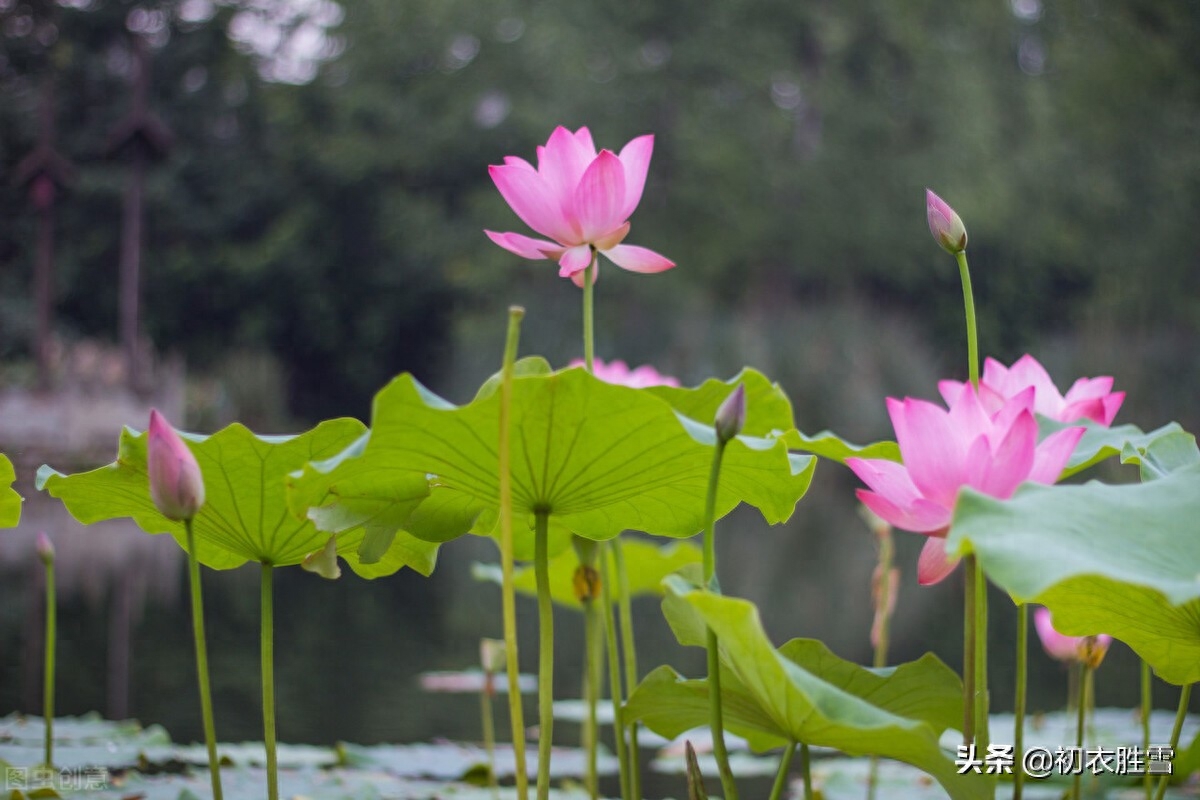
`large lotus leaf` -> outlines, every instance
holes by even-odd
[[[514,511],[525,524],[517,524],[518,543],[528,539],[536,511],[550,514],[552,522],[573,533],[598,540],[609,539],[630,528],[673,537],[688,537],[700,531],[715,434],[710,424],[701,424],[678,414],[667,402],[643,390],[607,384],[579,368],[513,380],[512,469]],[[430,475],[433,491],[450,490],[462,496],[445,504],[453,513],[439,514],[417,534],[440,542],[481,526],[480,519],[494,519],[499,492],[496,442],[499,423],[499,397],[492,391],[460,408],[433,394],[407,374],[397,378],[375,398],[372,432],[359,453],[351,455],[324,479],[307,469],[302,480],[337,481],[339,495],[361,498],[379,489],[377,475],[399,480]],[[716,510],[722,516],[742,501],[756,506],[770,524],[786,521],[809,486],[816,459],[789,454],[779,439],[739,437],[727,446]],[[342,508],[343,523],[356,514],[354,508]],[[352,457],[359,463],[341,478]]]
[[[351,445],[364,434],[364,426],[355,419],[336,419],[296,436],[260,437],[236,423],[210,436],[184,435],[184,440],[195,455],[205,480],[206,502],[193,521],[198,560],[215,569],[233,568],[251,560],[283,567],[300,563],[307,554],[321,549],[330,537],[307,520],[294,517],[286,506],[286,475],[311,461],[322,461]],[[147,434],[126,428],[121,434],[117,461],[89,472],[63,475],[44,465],[38,472],[38,486],[62,501],[73,517],[85,524],[107,519],[128,517],[149,534],[170,533],[183,548],[187,545],[184,525],[161,516],[150,497],[146,463]],[[363,569],[357,555],[366,531],[357,527],[338,537],[338,552],[355,569],[371,576],[409,566],[426,573],[432,568],[435,547],[408,536],[399,536],[378,563]],[[405,482],[414,508],[426,494],[420,480]]]
[[[776,650],[763,629],[756,606],[748,601],[700,590],[678,575],[665,580],[669,602],[684,606],[719,637],[723,667],[722,702],[729,731],[745,737],[755,749],[768,749],[793,741],[838,749],[852,755],[879,755],[919,766],[940,782],[952,798],[991,798],[993,782],[976,776],[962,776],[938,745],[941,732],[961,718],[961,684],[954,672],[931,655],[901,667],[873,670],[836,658],[820,641],[796,640]],[[707,681],[686,681],[664,666],[652,673],[636,690],[628,702],[630,718],[644,721],[656,733],[673,737],[708,720]],[[689,625],[679,640],[685,644],[694,642],[694,629]]]
[[[0,453],[0,528],[9,528],[14,527],[19,523],[21,511],[22,497],[11,487],[16,477],[14,468],[8,457]]]
[[[789,449],[808,452],[821,457],[841,463],[851,457],[874,459],[884,459],[898,462],[902,460],[898,445],[891,441],[884,441],[863,445],[854,444],[846,441],[827,429],[811,436],[794,429],[782,436]]]
[[[968,491],[961,492],[946,546],[949,553],[975,551],[986,574],[1018,602],[1036,602],[1051,608],[1057,628],[1066,635],[1078,636],[1108,633],[1130,645],[1166,681],[1180,685],[1200,680],[1200,537],[1196,534],[1200,512],[1200,465],[1192,465],[1143,484],[1111,486],[1093,482],[1080,486],[1025,486],[1009,501],[1000,501]]]
[[[652,542],[624,537],[615,541],[625,559],[630,595],[662,594],[662,580],[668,575],[687,565],[702,562],[701,548],[692,542],[681,541],[659,546]],[[576,549],[568,547],[548,565],[551,596],[555,603],[578,610],[583,607],[575,593],[574,577],[580,563]],[[531,596],[536,596],[536,576],[531,566],[515,570],[513,583],[516,591]],[[502,580],[500,566],[495,564],[474,564],[472,572],[477,579],[501,584]],[[615,580],[615,566],[608,573]]]
[[[1142,482],[1163,477],[1181,469],[1200,463],[1200,450],[1193,435],[1180,430],[1170,432],[1155,438],[1145,445],[1127,441],[1120,457],[1123,463],[1133,463],[1139,465]]]
[[[749,436],[764,436],[783,433],[794,427],[792,405],[782,389],[757,370],[747,368],[729,381],[710,379],[694,389],[657,385],[643,390],[665,400],[682,415],[703,423],[712,423],[720,405],[740,383],[745,387],[747,412],[742,433]]]
[[[1101,425],[1091,420],[1084,420],[1068,423],[1064,423],[1038,416],[1040,439],[1065,428],[1084,427],[1085,431],[1062,473],[1062,479],[1078,473],[1109,458],[1119,456],[1128,449],[1142,450],[1158,438],[1183,431],[1177,423],[1171,423],[1150,432],[1144,432],[1136,426],[1130,424],[1111,427]]]

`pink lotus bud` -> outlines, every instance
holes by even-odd
[[[158,510],[168,519],[179,521],[191,519],[204,503],[205,493],[203,478],[196,460],[188,447],[157,410],[152,410],[149,428],[149,439],[147,447],[147,464],[151,496]]]
[[[41,561],[47,566],[53,565],[55,559],[55,549],[51,541],[45,532],[38,532],[36,540],[36,551]]]
[[[744,384],[739,384],[735,390],[724,400],[718,409],[715,419],[715,427],[718,440],[722,443],[728,442],[740,433],[745,423],[746,411],[746,400]]]
[[[956,254],[965,250],[967,243],[967,234],[962,220],[950,206],[933,192],[927,189],[927,217],[930,230],[935,240],[945,249],[952,254]]]
[[[1049,609],[1039,607],[1035,612],[1034,618],[1036,630],[1045,650],[1051,657],[1061,661],[1082,663],[1093,669],[1099,666],[1103,660],[1112,641],[1112,637],[1106,634],[1081,637],[1073,637],[1060,634],[1053,626]]]

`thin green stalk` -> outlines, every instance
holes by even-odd
[[[1027,694],[1027,669],[1028,609],[1026,604],[1020,602],[1017,606],[1016,661],[1016,685],[1014,699],[1014,752],[1019,760],[1024,751],[1023,744],[1023,733]],[[1018,762],[1014,767],[1014,779],[1013,800],[1021,800],[1025,775],[1023,764]]]
[[[892,571],[892,561],[894,549],[890,534],[880,536],[879,575],[879,582],[876,588],[876,611],[879,621],[878,635],[874,652],[873,666],[877,669],[886,668],[888,655],[890,620],[890,599]],[[867,785],[867,800],[874,800],[878,781],[878,757],[873,756],[870,761]]]
[[[1177,752],[1182,728],[1187,714],[1191,694],[1192,684],[1186,684],[1182,688],[1177,712],[1169,745],[1172,752]],[[1170,774],[1161,776],[1158,784],[1155,799],[1160,800],[1164,797],[1168,785],[1170,781]]]
[[[768,800],[781,800],[785,796],[791,764],[797,747],[796,742],[791,741],[784,750],[770,796]]]
[[[518,349],[523,308],[513,305],[509,311],[500,396],[498,451],[500,524],[500,540],[502,579],[502,611],[506,658],[509,712],[515,763],[515,778],[518,800],[528,800],[528,780],[524,718],[521,691],[519,683],[519,670],[514,577],[514,546],[511,465],[511,414],[514,366]]]
[[[636,649],[631,604],[631,595],[628,576],[623,555],[623,550],[619,538],[611,544],[617,576],[622,652],[624,660],[625,686],[630,693],[640,680],[637,662]],[[628,728],[629,742],[630,796],[636,800],[641,800],[642,794],[638,737],[639,723],[633,722]],[[628,698],[622,695],[622,702]]]
[[[57,615],[56,600],[55,569],[53,559],[47,559],[45,565],[45,619],[43,711],[45,729],[44,750],[44,762],[47,767],[53,766],[53,725],[55,710],[55,668],[56,646],[56,619]]]
[[[222,787],[210,687],[200,570],[195,548],[192,519],[184,520],[187,541],[193,634],[203,726],[208,757],[213,800],[222,800]]]
[[[803,788],[803,796],[804,800],[814,800],[814,794],[811,777],[811,755],[807,744],[801,744],[800,749],[800,768],[802,776]]]
[[[1150,723],[1152,711],[1152,680],[1150,664],[1142,659],[1141,664],[1141,704],[1142,750],[1143,754],[1148,752],[1150,745]],[[1143,780],[1146,800],[1151,800],[1153,791],[1151,776],[1148,770],[1143,773]]]
[[[583,600],[585,652],[585,697],[587,708],[584,737],[587,760],[585,776],[585,784],[592,800],[599,800],[598,776],[598,733],[597,710],[599,700],[603,653],[603,640],[596,637],[603,634],[602,626],[597,617],[599,610],[595,599]]]
[[[977,324],[971,279],[965,250],[956,253],[963,293],[968,347],[969,375],[971,383],[977,388],[979,383],[979,363],[977,329]]]
[[[987,642],[988,622],[987,599],[987,580],[976,558],[973,565],[976,572],[975,585],[976,600],[975,605],[975,726],[975,741],[979,752],[986,753],[989,742],[989,697],[987,675]]]
[[[1093,671],[1088,665],[1083,664],[1078,702],[1076,748],[1078,756],[1082,760],[1087,706],[1086,697],[1088,684],[1090,683]],[[1079,800],[1082,796],[1082,764],[1073,764],[1074,775],[1072,796],[1073,800]]]
[[[975,731],[975,610],[976,594],[975,589],[976,571],[974,567],[975,559],[974,555],[968,555],[963,559],[964,577],[964,640],[963,663],[963,710],[964,714],[963,735],[963,744],[969,744],[974,741]]]
[[[614,542],[604,546],[600,554],[601,577],[601,601],[604,607],[603,620],[606,634],[610,688],[613,710],[613,730],[619,769],[621,795],[624,800],[641,799],[635,792],[630,765],[637,755],[635,750],[626,747],[626,742],[623,707],[622,703],[624,695],[619,659],[616,626],[613,611],[614,606],[611,587],[608,551],[619,552],[619,546]]]
[[[485,684],[483,689],[480,693],[482,730],[488,762],[488,782],[494,800],[499,800],[499,789],[495,758],[495,730],[492,697],[494,693],[494,675],[490,670],[485,673]]]
[[[719,644],[717,636],[710,628],[707,632],[707,657],[709,692],[710,720],[714,755],[716,759],[726,800],[737,800],[738,794],[724,739],[723,713],[721,701]],[[715,539],[715,505],[722,459],[726,443],[718,438],[714,451],[714,455],[707,492],[705,514],[706,525],[703,544],[703,564],[705,585],[708,590],[719,593],[719,585],[716,574]]]
[[[261,566],[261,657],[264,739],[266,750],[266,762],[269,800],[278,800],[278,782],[276,752],[276,735],[273,656],[273,566],[265,561]]]
[[[593,372],[594,362],[594,321],[593,308],[594,280],[597,266],[598,254],[593,246],[591,261],[585,272],[583,291],[583,325],[585,366],[588,372]]]
[[[550,766],[553,731],[553,692],[554,658],[553,643],[554,635],[553,606],[550,592],[548,542],[548,511],[538,509],[535,513],[535,568],[539,625],[539,670],[538,683],[539,705],[539,748],[537,786],[537,800],[548,800],[550,789]]]

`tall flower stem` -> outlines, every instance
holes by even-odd
[[[770,800],[782,800],[786,793],[788,780],[788,776],[797,745],[794,741],[790,741],[783,752],[780,764],[769,799]]]
[[[988,625],[987,580],[976,558],[972,565],[975,570],[975,699],[975,741],[979,752],[986,753],[989,742],[989,697],[987,675],[987,641]]]
[[[1182,688],[1177,712],[1169,745],[1172,752],[1177,751],[1182,728],[1187,714],[1191,694],[1192,684],[1186,684]],[[1170,774],[1160,777],[1155,796],[1156,800],[1161,800],[1165,795],[1167,787],[1170,781]]]
[[[207,749],[213,800],[222,800],[222,787],[212,704],[205,629],[200,569],[196,554],[192,518],[184,519],[187,543],[193,634],[203,727]]]
[[[594,324],[593,305],[594,283],[597,267],[598,253],[593,245],[591,252],[591,262],[585,271],[583,290],[583,320],[584,354],[586,368],[588,372],[593,372],[594,360]]]
[[[548,800],[550,789],[550,768],[553,728],[554,631],[553,609],[549,578],[548,510],[536,510],[535,515],[535,569],[539,623],[539,668],[538,683],[539,705],[539,740],[537,786],[537,800]]]
[[[276,736],[273,657],[273,566],[265,561],[261,566],[261,662],[264,739],[266,750],[266,762],[269,800],[278,800],[278,782],[276,752]]]
[[[631,595],[622,547],[618,538],[609,545],[613,555],[618,584],[618,599],[624,663],[625,685],[630,692],[639,680],[631,603]],[[629,727],[629,746],[630,796],[636,800],[641,800],[642,795],[639,758],[638,723],[634,722]]]
[[[603,667],[602,662],[604,646],[603,639],[603,622],[599,615],[603,612],[598,606],[598,599],[584,599],[583,603],[585,652],[585,695],[587,714],[584,726],[584,739],[587,758],[585,781],[591,800],[599,800],[598,776],[598,732],[597,711]]]
[[[511,464],[511,425],[514,364],[518,350],[521,322],[525,309],[513,305],[509,310],[500,393],[498,452],[499,472],[500,540],[502,579],[502,611],[506,658],[509,712],[515,763],[515,777],[518,800],[529,800],[524,717],[519,679],[519,669],[514,576],[514,544]]]
[[[1079,758],[1083,759],[1083,749],[1086,721],[1087,703],[1086,699],[1093,672],[1092,668],[1084,663],[1082,670],[1078,700],[1076,750]],[[1074,776],[1072,796],[1073,800],[1079,800],[1082,796],[1082,764],[1073,765]]]
[[[1150,723],[1152,711],[1152,682],[1151,669],[1149,663],[1143,659],[1141,663],[1141,705],[1142,749],[1143,755],[1150,749]],[[1153,791],[1151,775],[1148,770],[1143,772],[1143,780],[1146,800],[1151,800]]]
[[[709,692],[710,720],[714,755],[716,759],[726,800],[738,800],[737,788],[729,762],[724,736],[720,684],[720,663],[718,638],[710,627],[707,632],[707,657]],[[703,544],[703,570],[705,585],[708,590],[716,593],[720,591],[716,573],[715,540],[715,506],[721,466],[726,442],[719,436],[715,447],[706,500],[705,517],[706,525]]]
[[[1016,660],[1016,685],[1014,699],[1014,753],[1019,760],[1023,754],[1023,731],[1027,694],[1027,667],[1028,609],[1026,604],[1020,602],[1017,606]],[[1023,763],[1019,762],[1014,765],[1014,775],[1013,800],[1021,800],[1025,775]]]
[[[808,744],[801,744],[800,749],[800,768],[802,777],[803,789],[803,796],[804,800],[814,800],[814,792],[811,777],[811,756]]]
[[[977,328],[976,316],[971,279],[965,250],[955,253],[959,268],[963,294],[968,348],[968,373],[972,385],[978,388],[979,382],[979,362]]]
[[[45,560],[45,625],[43,693],[44,739],[44,762],[47,767],[53,766],[53,725],[55,710],[55,669],[56,647],[56,625],[57,611],[54,561],[52,557]]]
[[[610,579],[611,575],[608,552],[619,553],[619,542],[613,541],[603,545],[600,557],[601,575],[601,601],[604,607],[603,619],[607,644],[609,680],[613,712],[613,730],[619,768],[621,795],[624,800],[641,800],[634,787],[631,770],[632,762],[637,756],[636,750],[627,749],[622,701],[624,696],[619,659],[616,623],[613,610],[614,606]]]
[[[974,741],[975,731],[975,604],[976,598],[975,587],[976,571],[974,567],[975,555],[968,555],[963,559],[964,577],[964,639],[963,662],[963,686],[964,690],[963,703],[964,722],[962,731],[964,744],[969,744]]]

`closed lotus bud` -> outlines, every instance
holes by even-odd
[[[740,433],[744,425],[746,416],[746,400],[744,384],[739,384],[737,388],[723,401],[717,411],[714,424],[718,440],[723,443],[730,441]]]
[[[949,205],[933,192],[927,189],[927,217],[930,230],[935,240],[945,249],[952,254],[956,254],[965,250],[967,243],[967,235],[964,224],[958,215]]]
[[[496,673],[506,670],[506,646],[503,640],[483,638],[480,645],[481,666],[486,673]]]
[[[1080,662],[1092,669],[1097,668],[1102,662],[1112,641],[1112,636],[1105,634],[1085,637],[1079,646],[1078,651]]]
[[[1092,668],[1098,667],[1103,660],[1112,641],[1112,637],[1106,634],[1092,636],[1078,637],[1065,636],[1053,628],[1050,611],[1044,608],[1038,608],[1034,613],[1035,628],[1045,650],[1051,657],[1064,662],[1077,662]]]
[[[204,503],[205,493],[203,478],[196,460],[188,447],[157,410],[151,410],[147,451],[147,464],[151,497],[159,512],[169,519],[179,521],[192,519]]]
[[[36,551],[41,561],[47,566],[53,565],[55,559],[55,549],[51,541],[45,532],[39,532],[36,539]]]
[[[576,599],[583,603],[589,603],[599,598],[601,594],[601,579],[597,570],[589,566],[581,565],[576,568],[573,577],[573,587]]]

